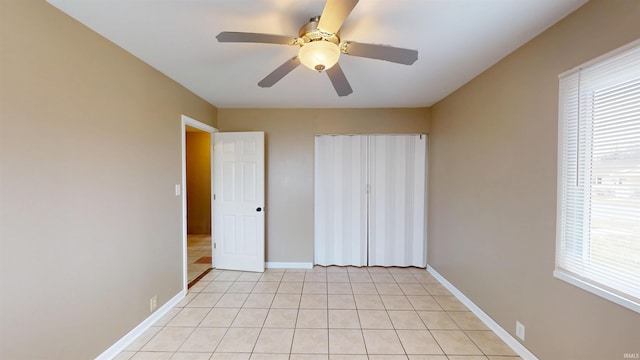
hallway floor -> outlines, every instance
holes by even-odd
[[[118,356],[117,360],[173,359],[204,360],[260,359],[265,360],[365,359],[388,360],[404,359],[419,360],[511,360],[520,359],[511,349],[424,269],[396,268],[316,267],[310,270],[292,269],[269,269],[263,273],[212,270],[192,287],[186,297]]]
[[[190,283],[208,269],[212,267],[211,258],[212,254],[211,235],[203,234],[189,234],[187,237],[187,261],[188,283]]]

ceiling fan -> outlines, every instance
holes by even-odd
[[[309,22],[302,26],[299,31],[299,37],[258,33],[236,32],[222,32],[215,37],[220,42],[238,42],[261,43],[288,45],[299,47],[298,54],[284,63],[257,84],[261,87],[271,87],[294,69],[301,63],[310,69],[320,72],[325,71],[339,96],[350,95],[353,91],[338,62],[340,55],[344,54],[352,56],[383,60],[401,64],[412,65],[417,59],[419,53],[415,50],[400,48],[384,45],[361,43],[349,41],[341,41],[338,32],[347,17],[352,11],[359,0],[327,0],[321,15],[311,18]]]

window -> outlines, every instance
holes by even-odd
[[[560,75],[559,90],[558,206],[556,265],[554,276],[640,313],[640,41],[636,41],[624,47]]]

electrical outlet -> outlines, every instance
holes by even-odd
[[[516,336],[522,340],[523,342],[525,339],[525,326],[521,323],[518,321],[516,321]]]
[[[155,311],[157,308],[157,295],[155,295],[151,298],[150,299],[150,311],[151,313]]]

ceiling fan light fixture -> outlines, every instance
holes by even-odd
[[[332,67],[337,63],[341,53],[339,46],[329,41],[320,40],[318,41],[314,41],[304,44],[300,49],[298,55],[300,62],[308,68],[320,72],[328,69]]]

